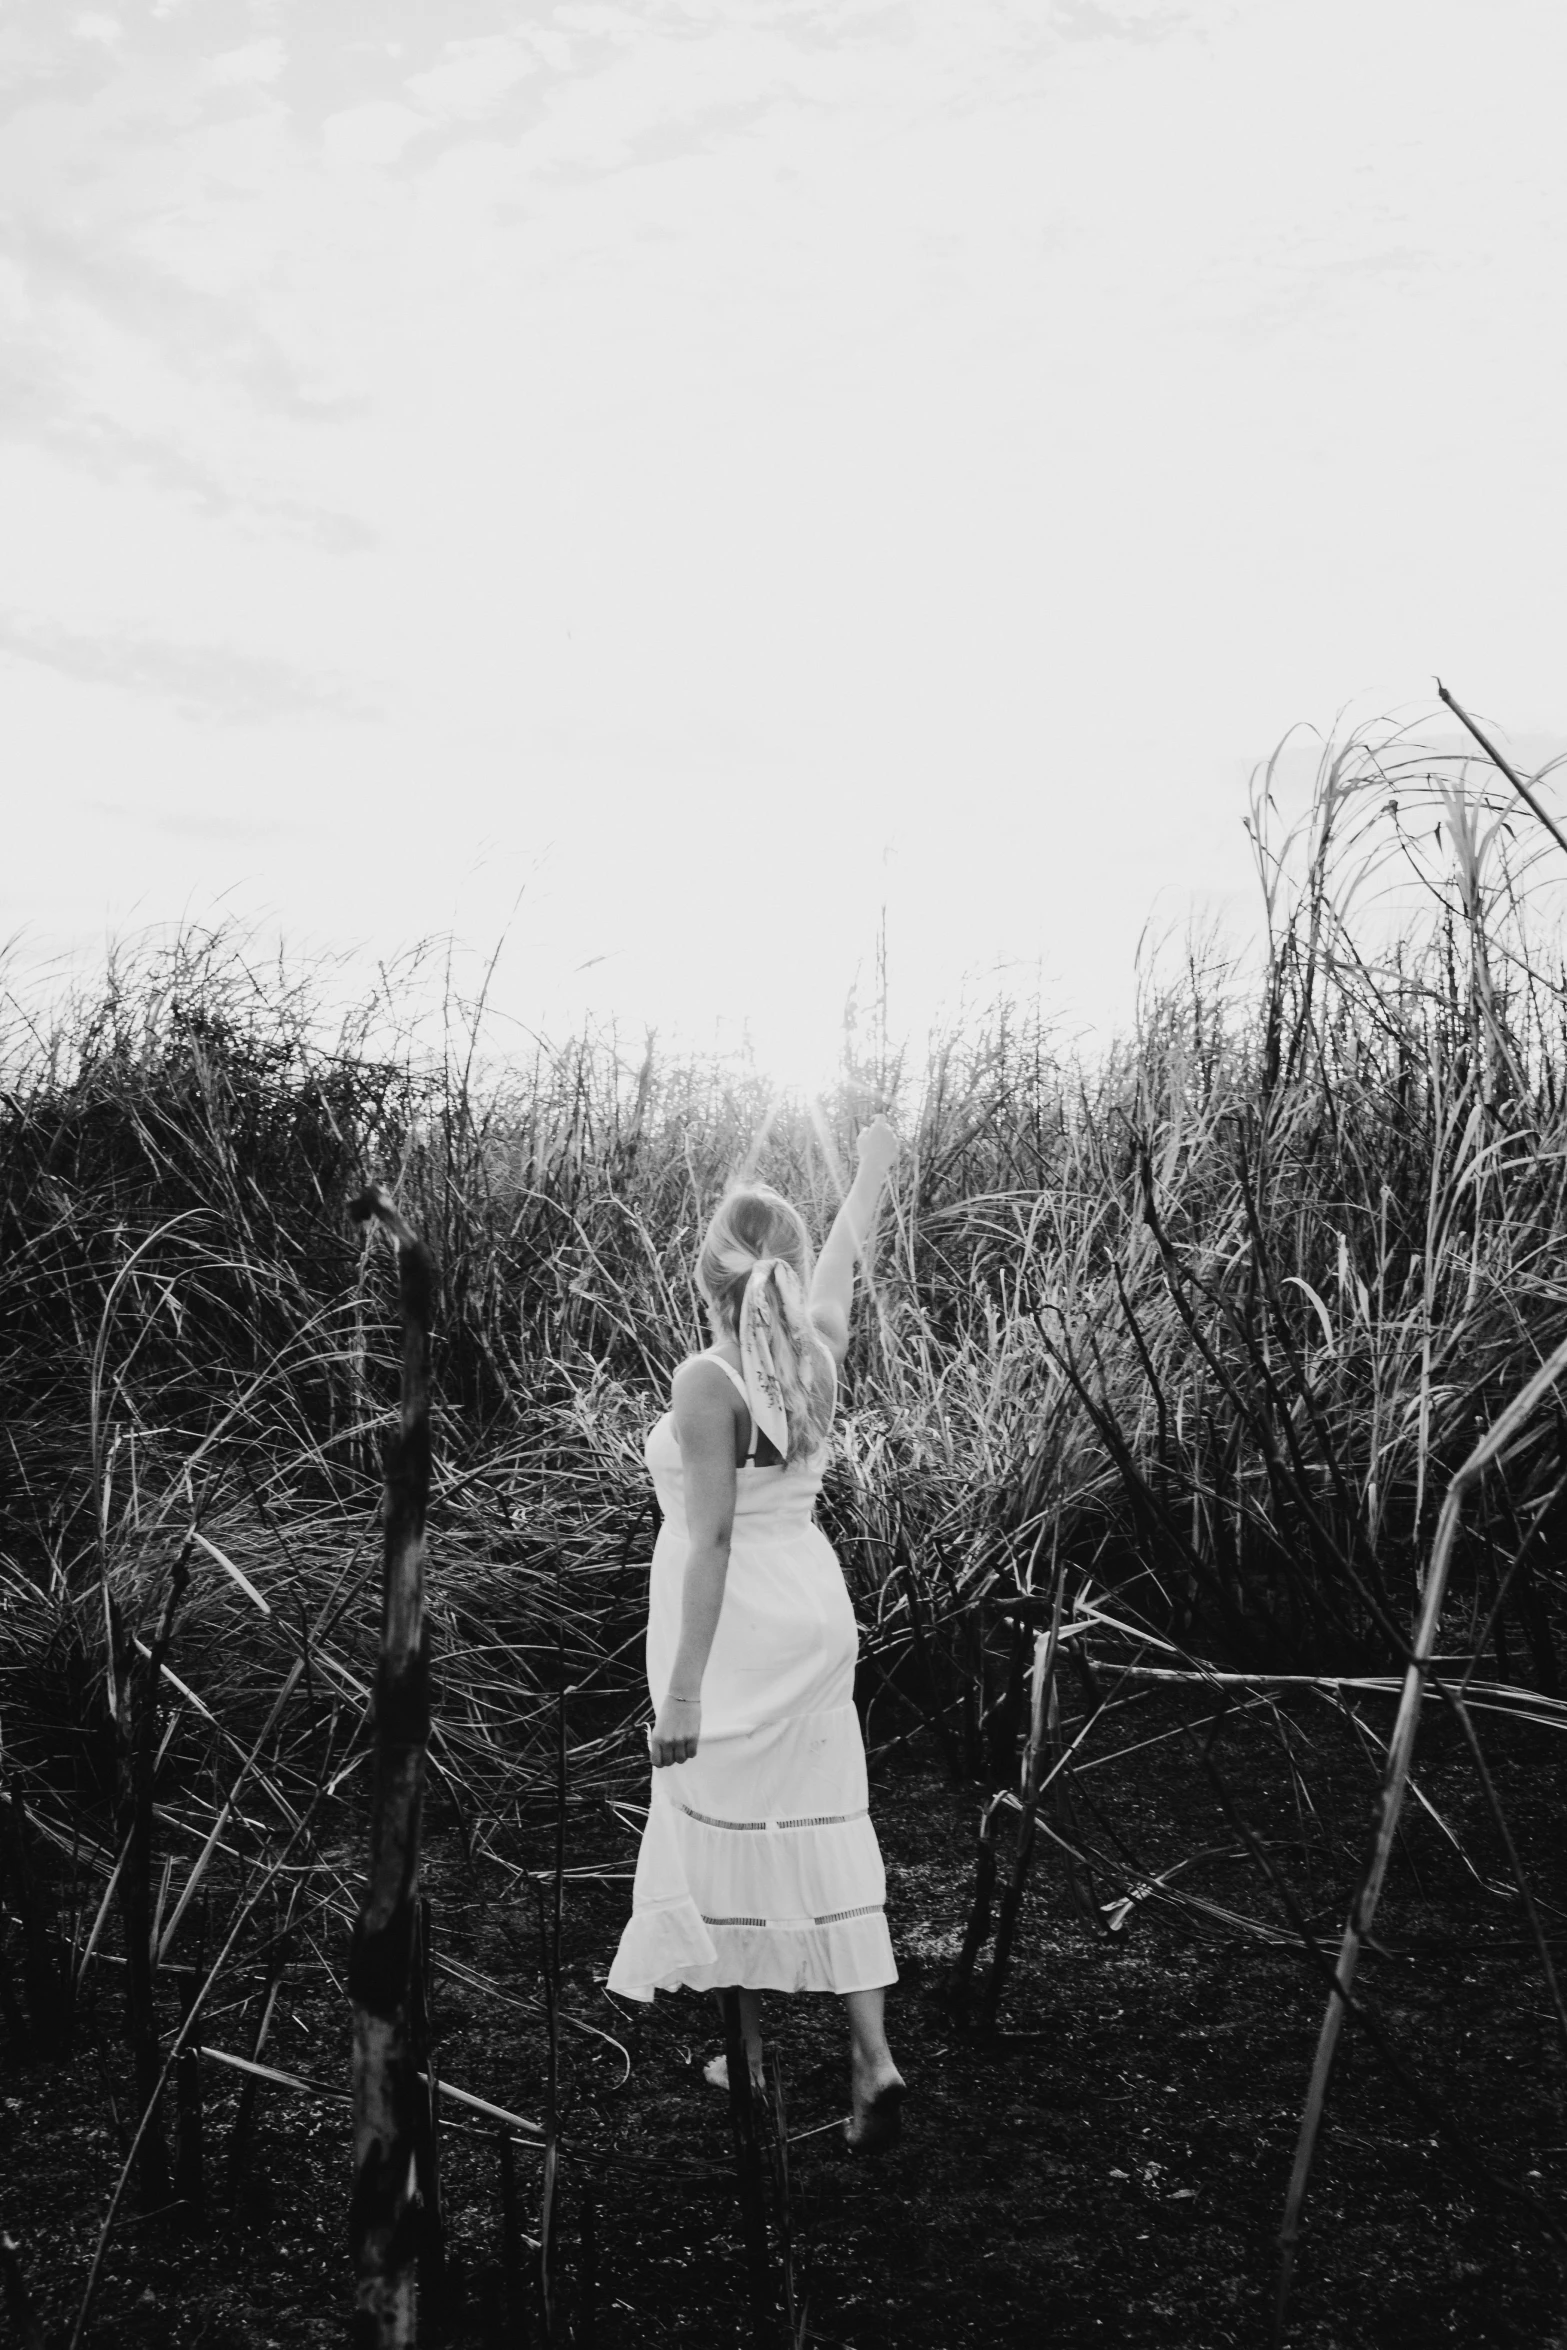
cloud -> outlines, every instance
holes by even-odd
[[[882,841],[903,841],[902,922],[932,964],[1047,949],[1091,994],[1162,884],[1165,905],[1245,869],[1229,760],[1369,680],[1416,695],[1438,661],[1479,701],[1544,729],[1561,721],[1551,568],[1567,497],[1558,417],[1561,199],[1549,69],[1562,42],[1529,0],[1497,0],[1480,43],[1459,0],[1321,0],[1313,11],[1195,0],[485,0],[347,8],[318,0],[10,0],[0,12],[0,224],[25,223],[12,290],[0,261],[0,627],[14,731],[28,735],[34,819],[68,843],[80,787],[189,807],[312,804],[364,784],[420,809],[434,775],[450,853],[497,825],[562,839],[552,902],[565,967],[623,935],[653,941],[657,910],[731,853],[734,792],[834,841],[835,923],[856,943],[874,930]],[[711,973],[647,943],[588,977],[636,1009],[701,1000]],[[160,887],[178,840],[116,832],[102,887]],[[371,866],[345,863],[309,906],[357,925]],[[70,38],[82,6],[124,20],[118,48]],[[301,909],[313,884],[277,858],[279,902]],[[350,731],[359,679],[385,714]]]
[[[436,112],[449,115],[482,116],[502,101],[517,85],[538,73],[539,59],[534,45],[514,36],[502,35],[446,42],[441,61],[426,71],[410,76],[406,86],[413,97]]]
[[[1198,20],[1211,26],[1216,15],[1226,13],[1207,6],[1172,6],[1167,0],[1084,0],[1058,0],[1052,14],[1056,30],[1069,40],[1109,39],[1150,45],[1190,31]]]
[[[48,451],[71,471],[104,482],[139,482],[167,493],[208,516],[240,521],[343,555],[366,553],[377,544],[378,532],[363,518],[281,492],[245,487],[168,434],[138,428],[84,401],[54,354],[40,342],[13,343],[0,362],[0,443],[25,444]]]
[[[329,161],[374,169],[397,163],[406,147],[428,127],[428,117],[395,101],[380,98],[329,115],[321,129]]]
[[[248,806],[243,814],[232,816],[213,811],[170,806],[156,807],[119,800],[96,800],[82,803],[81,814],[100,821],[133,826],[138,834],[154,833],[176,840],[225,846],[305,834],[311,828],[301,821],[263,815]]]
[[[188,717],[244,726],[291,718],[365,720],[375,714],[364,693],[345,678],[225,646],[173,641],[130,630],[89,632],[20,613],[0,613],[0,653],[42,666],[82,684],[104,685],[172,701]]]
[[[243,87],[276,81],[285,69],[286,51],[283,42],[274,36],[221,53],[210,60],[205,69],[207,79],[214,87]]]
[[[124,37],[124,27],[118,19],[99,12],[88,12],[78,16],[71,27],[75,40],[113,49],[118,48]]]
[[[123,237],[79,236],[34,217],[12,221],[8,250],[45,303],[67,300],[88,306],[101,318],[143,343],[152,343],[184,372],[219,369],[269,410],[308,420],[334,421],[363,412],[365,402],[311,387],[279,340],[261,323],[253,300],[211,292],[150,261]]]

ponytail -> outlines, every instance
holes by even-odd
[[[809,1316],[806,1291],[813,1261],[804,1223],[789,1203],[767,1188],[754,1185],[725,1196],[708,1227],[698,1264],[698,1281],[719,1322],[740,1344],[743,1377],[753,1420],[787,1466],[808,1458],[824,1445],[832,1418],[835,1385],[832,1358]]]
[[[739,1317],[742,1370],[754,1418],[787,1464],[814,1454],[825,1441],[832,1414],[833,1380],[826,1348],[809,1317],[804,1290],[797,1275],[784,1259],[760,1258],[748,1276]]]

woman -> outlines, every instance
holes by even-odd
[[[865,1758],[852,1696],[858,1632],[839,1564],[814,1519],[860,1254],[899,1145],[880,1118],[859,1136],[857,1174],[813,1270],[808,1234],[796,1210],[769,1188],[739,1187],[718,1205],[697,1264],[715,1343],[675,1374],[671,1410],[651,1430],[645,1450],[664,1518],[652,1560],[647,1660],[653,1706],[651,1802],[636,1869],[633,1912],[607,1980],[611,1991],[648,2001],[656,1989],[737,1987],[752,2079],[761,2079],[760,1991],[828,1990],[844,1996],[851,2044],[851,2148],[876,2153],[897,2138],[904,2086],[886,2043],[883,1989],[897,1977],[884,1915],[885,1872],[868,1812]]]

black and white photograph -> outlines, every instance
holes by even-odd
[[[1567,2350],[1567,13],[1516,0],[0,0],[0,2345],[66,2350]]]

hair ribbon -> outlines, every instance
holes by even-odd
[[[788,1458],[789,1437],[784,1384],[777,1365],[778,1349],[793,1346],[787,1329],[781,1329],[774,1295],[767,1278],[772,1275],[778,1296],[794,1307],[797,1299],[789,1296],[788,1284],[797,1292],[799,1313],[804,1314],[804,1294],[793,1267],[779,1257],[767,1256],[757,1259],[748,1276],[738,1318],[742,1377],[754,1426],[768,1440],[781,1461]]]

